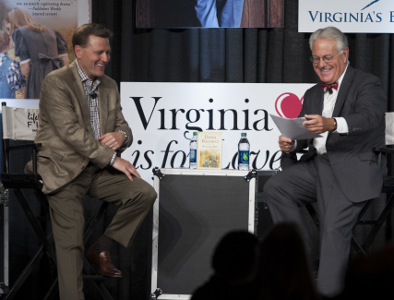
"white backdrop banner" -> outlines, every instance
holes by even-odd
[[[332,0],[328,2],[324,0],[299,0],[299,23],[298,32],[312,32],[320,28],[331,26],[339,28],[342,32],[353,33],[394,33],[394,1],[390,0]]]
[[[242,132],[246,132],[251,148],[250,167],[259,170],[268,170],[278,168],[280,153],[277,141],[280,134],[269,115],[273,114],[291,118],[297,117],[300,111],[304,93],[312,84],[265,84],[231,83],[179,83],[121,82],[121,101],[124,115],[133,131],[134,142],[132,146],[123,153],[122,157],[134,164],[143,179],[152,184],[152,168],[156,166],[160,168],[170,168],[189,167],[189,143],[194,131],[208,131],[223,132],[223,157],[222,168],[237,169],[237,147]]]

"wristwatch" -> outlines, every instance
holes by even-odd
[[[337,123],[336,118],[332,118],[334,119],[334,129],[332,130],[333,132],[337,130]]]

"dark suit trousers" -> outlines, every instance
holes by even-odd
[[[366,203],[353,203],[344,196],[332,171],[327,155],[319,155],[310,161],[304,162],[299,162],[271,178],[264,187],[264,197],[269,207],[274,223],[285,222],[294,222],[298,224],[308,247],[312,244],[308,231],[302,216],[300,207],[313,202],[317,202],[320,225],[320,257],[317,286],[320,293],[326,296],[334,296],[342,291],[344,275],[349,257],[352,229],[360,212]]]
[[[77,178],[59,191],[48,195],[54,237],[56,249],[60,299],[64,300],[75,299],[84,299],[83,290],[82,274],[84,250],[83,237],[84,224],[83,203],[86,194],[119,206],[118,210],[112,221],[105,231],[106,235],[126,247],[130,245],[133,235],[138,229],[156,199],[156,193],[151,185],[140,179],[134,177],[134,181],[130,181],[124,174],[114,170],[110,172],[106,169],[102,170],[93,165],[89,165]]]

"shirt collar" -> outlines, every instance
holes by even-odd
[[[81,79],[82,83],[89,82],[95,85],[96,87],[101,82],[99,78],[96,78],[94,81],[89,78],[79,65],[77,60],[75,60],[77,67],[78,72]]]

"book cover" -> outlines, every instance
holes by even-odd
[[[222,132],[198,132],[197,141],[197,169],[213,169],[220,170],[222,162]]]

